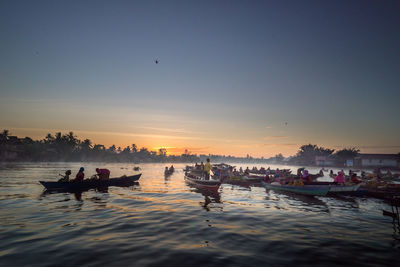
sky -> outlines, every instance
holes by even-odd
[[[42,139],[48,133],[73,131],[81,139],[88,138],[98,144],[124,146],[133,144],[151,149],[165,147],[170,154],[180,154],[187,148],[191,153],[204,154],[208,153],[241,156],[270,157],[281,152],[285,156],[294,155],[301,145],[309,143],[331,148],[357,147],[364,153],[400,153],[400,1],[221,1],[16,1],[2,0],[0,6],[0,129],[8,129],[14,135]]]

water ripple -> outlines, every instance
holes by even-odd
[[[218,193],[213,194],[188,186],[183,180],[183,172],[178,171],[168,178],[163,177],[163,164],[142,164],[143,174],[138,184],[125,188],[111,187],[106,190],[91,190],[79,193],[45,192],[37,180],[56,180],[65,169],[77,170],[81,164],[70,163],[0,164],[0,266],[69,266],[78,264],[87,266],[124,265],[148,266],[205,265],[210,266],[303,265],[338,266],[347,265],[378,266],[399,264],[398,256],[400,247],[399,230],[390,218],[382,216],[382,209],[390,210],[390,206],[380,200],[352,197],[314,197],[278,192],[260,187],[244,187],[223,184]],[[114,176],[121,176],[133,168],[128,164],[106,164]],[[100,164],[85,164],[85,170],[93,170]],[[179,164],[175,166],[179,170],[184,166]]]

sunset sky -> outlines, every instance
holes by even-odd
[[[294,155],[301,145],[310,143],[332,148],[356,147],[367,153],[400,153],[400,1],[140,1],[12,1],[2,0],[0,6],[0,129],[9,129],[13,135],[42,139],[48,133],[73,131],[80,139],[88,138],[97,144],[124,146],[134,143],[139,147],[157,148],[165,146],[170,153],[181,153],[186,148],[193,153],[209,153],[242,156],[247,155],[269,157],[281,152],[284,156]]]

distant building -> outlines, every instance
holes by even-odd
[[[315,164],[318,166],[324,167],[325,166],[332,166],[334,165],[334,161],[328,156],[316,156],[315,159]]]
[[[359,154],[354,160],[354,166],[357,167],[369,168],[378,167],[400,168],[399,162],[400,158],[398,154]]]

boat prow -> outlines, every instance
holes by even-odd
[[[200,189],[204,189],[209,190],[214,192],[218,191],[219,188],[221,184],[221,181],[219,180],[205,180],[193,175],[187,174],[185,174],[185,180],[186,182],[195,186]]]

